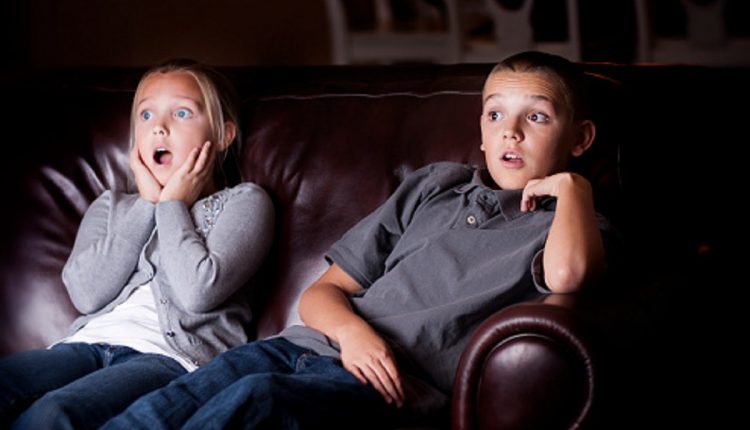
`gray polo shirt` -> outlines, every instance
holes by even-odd
[[[555,198],[544,198],[535,212],[520,212],[521,190],[497,190],[488,185],[494,183],[486,170],[448,162],[429,165],[412,173],[383,205],[352,228],[329,251],[326,258],[336,263],[365,289],[350,299],[354,309],[389,342],[397,356],[401,373],[409,373],[411,383],[420,380],[443,394],[432,393],[432,408],[446,401],[451,391],[458,360],[471,334],[482,321],[501,308],[546,292],[542,267],[542,253],[554,213]],[[286,330],[281,335],[295,343],[325,355],[338,355],[337,345],[315,330],[298,326]]]

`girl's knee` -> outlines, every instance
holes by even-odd
[[[76,421],[75,412],[75,405],[70,404],[60,397],[53,394],[48,394],[35,401],[27,410],[22,413],[12,426],[12,429],[39,429],[43,428],[50,429],[71,429],[86,428]]]
[[[10,378],[5,378],[0,370],[0,429],[10,428],[11,423],[39,397],[25,391],[12,382]]]

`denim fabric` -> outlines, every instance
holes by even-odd
[[[82,429],[95,428],[119,413],[140,396],[163,386],[187,371],[172,358],[155,354],[144,354],[127,347],[99,344],[71,343],[57,345],[47,350],[35,350],[17,354],[0,359],[0,428],[24,429]]]
[[[262,428],[287,429],[332,427],[349,428],[381,427],[394,422],[397,410],[387,404],[375,389],[360,382],[342,366],[338,359],[319,355],[307,349],[297,346],[282,338],[274,338],[237,347],[220,355],[205,366],[138,400],[122,414],[106,423],[103,429],[209,429],[232,428],[258,429]]]

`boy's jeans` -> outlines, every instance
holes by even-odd
[[[201,369],[177,379],[167,386],[140,399],[122,414],[105,424],[104,429],[171,429],[175,428],[198,429],[240,428],[251,429],[263,428],[282,429],[339,427],[344,428],[381,427],[392,420],[397,409],[388,405],[373,387],[361,383],[343,367],[338,359],[320,355],[295,345],[281,337],[242,345],[220,355]]]
[[[46,429],[81,429],[96,428],[112,417],[118,414],[139,397],[164,385],[187,371],[172,358],[156,354],[144,354],[127,347],[102,344],[72,343],[63,343],[46,350],[34,350],[13,355],[0,359],[0,428],[8,428],[13,422],[13,428]]]

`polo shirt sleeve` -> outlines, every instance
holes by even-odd
[[[596,213],[597,221],[602,237],[605,252],[606,276],[611,276],[612,272],[619,266],[618,262],[620,258],[621,238],[618,232],[609,222],[605,217],[598,213]],[[531,271],[534,284],[538,291],[545,294],[550,294],[551,292],[545,281],[543,264],[544,248],[541,248],[534,256],[531,263]]]
[[[358,223],[330,248],[325,257],[329,263],[335,263],[366,289],[384,274],[387,259],[402,236],[420,205],[434,195],[445,189],[447,185],[455,183],[457,177],[471,177],[470,167],[452,163],[435,163],[417,170],[407,177],[385,203]]]

